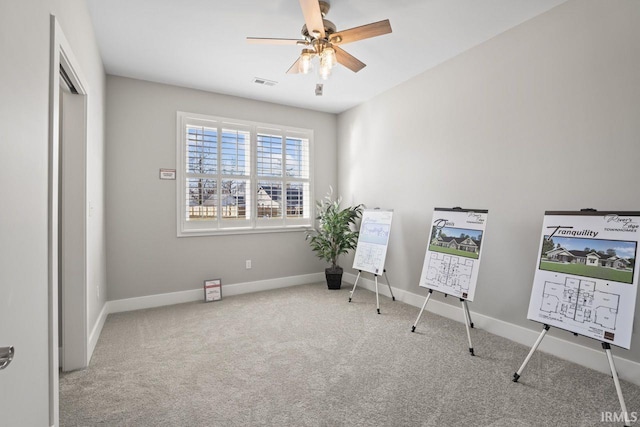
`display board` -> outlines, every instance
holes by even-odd
[[[433,215],[428,245],[420,278],[420,286],[435,290],[467,300],[473,301],[481,256],[488,211],[482,210],[435,208]]]
[[[628,349],[630,346],[638,281],[638,267],[635,262],[640,238],[640,212],[601,212],[587,211],[555,212],[551,211],[545,213],[534,281],[528,311],[528,319],[533,320]]]
[[[353,268],[357,270],[368,272],[378,275],[383,275],[384,267],[393,213],[393,210],[384,210],[376,209],[374,210],[364,210],[363,213],[354,260]]]

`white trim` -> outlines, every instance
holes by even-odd
[[[108,315],[109,311],[108,303],[105,303],[91,332],[89,337],[87,353],[88,356],[87,361],[87,365],[89,364],[101,333]]]
[[[60,165],[62,160],[59,156],[60,140],[60,66],[62,65],[79,93],[85,95],[83,109],[82,136],[85,150],[83,154],[83,210],[86,197],[86,132],[87,84],[79,65],[55,15],[51,14],[50,18],[49,75],[49,125],[48,146],[49,150],[48,175],[48,305],[49,314],[48,331],[49,375],[48,373],[49,423],[53,425],[59,425],[59,370],[60,364],[58,306],[59,293],[58,264],[60,255],[58,249],[59,241],[64,244],[63,237],[59,235],[58,230],[60,195],[58,190]],[[81,300],[82,304],[72,304],[74,327],[73,333],[67,330],[68,322],[63,322],[63,337],[73,336],[74,343],[83,344],[79,346],[64,345],[63,350],[63,366],[69,352],[86,363],[87,336],[86,269],[86,215],[83,211],[83,221],[80,225],[84,239],[80,263],[82,268],[80,274],[81,288],[69,290],[64,284],[63,295],[72,293],[76,297],[73,301]],[[64,318],[70,313],[65,310],[64,300],[62,314]]]
[[[59,181],[58,177],[59,163],[59,103],[60,89],[59,80],[60,46],[61,40],[64,36],[54,15],[50,15],[50,52],[49,89],[49,115],[48,168],[48,275],[48,308],[49,312],[48,327],[48,341],[49,363],[48,383],[49,423],[56,426],[59,422],[59,353],[58,288],[59,284],[58,275],[58,262],[59,258],[58,247],[59,242],[58,221]]]
[[[609,364],[604,352],[556,337],[547,334],[538,350],[606,374],[611,375]],[[513,324],[471,311],[474,327],[508,339],[526,346],[531,347],[543,329],[541,325],[538,331]],[[640,363],[614,355],[615,362],[619,377],[640,386]],[[431,298],[425,310],[462,323],[463,319],[462,308]],[[420,295],[391,286],[396,300],[421,308],[427,295]],[[373,280],[361,276],[357,286],[375,292],[375,284]],[[351,284],[355,283],[356,275],[344,272],[343,281]],[[381,287],[379,282],[379,294],[391,297],[385,283]],[[522,361],[514,360],[513,373],[517,370]],[[512,373],[506,372],[506,378],[509,379]],[[408,330],[412,325],[407,325]],[[532,321],[532,325],[538,325]]]
[[[290,226],[274,227],[263,226],[262,228],[250,228],[246,227],[242,228],[232,228],[191,230],[183,231],[182,234],[176,237],[195,237],[210,236],[214,235],[218,236],[223,235],[254,234],[275,233],[298,232],[306,232],[313,229],[311,225],[288,225]]]
[[[203,288],[132,298],[109,301],[105,304],[104,310],[108,314],[163,306],[183,303],[204,300],[204,293]],[[310,274],[257,281],[232,284],[228,285],[222,284],[222,297],[230,296],[288,287],[299,285],[319,282],[324,280],[324,273],[314,273]]]

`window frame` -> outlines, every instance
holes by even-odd
[[[313,176],[313,130],[282,125],[277,125],[181,111],[177,111],[176,130],[176,222],[178,237],[280,232],[303,231],[313,227],[315,215]],[[216,173],[210,176],[216,183],[218,201],[222,196],[221,181],[229,179],[247,180],[248,184],[246,191],[248,205],[247,209],[247,219],[241,220],[225,219],[219,213],[214,220],[188,221],[185,214],[188,208],[187,201],[187,180],[194,175],[187,170],[187,129],[189,125],[207,127],[217,130],[216,148],[217,152],[216,160],[217,164]],[[249,175],[233,175],[223,174],[221,168],[221,138],[222,128],[249,132]],[[258,134],[279,135],[282,139],[282,176],[259,175],[257,170],[258,138]],[[281,208],[282,216],[274,219],[258,218],[258,181],[274,181],[282,183]],[[287,138],[295,138],[307,141],[308,178],[293,177],[287,176],[285,167],[286,163]],[[308,186],[308,195],[304,205],[308,212],[308,218],[287,218],[287,185],[291,183],[301,183]]]

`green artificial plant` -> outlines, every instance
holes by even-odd
[[[338,265],[338,259],[339,255],[348,253],[348,251],[356,248],[358,237],[358,231],[354,231],[352,226],[355,226],[356,220],[361,216],[363,208],[362,205],[340,209],[341,198],[333,199],[333,190],[331,187],[329,192],[323,199],[316,202],[316,209],[317,213],[318,227],[308,232],[306,238],[309,242],[312,249],[316,253],[319,258],[331,263],[330,271],[341,271],[342,269]]]

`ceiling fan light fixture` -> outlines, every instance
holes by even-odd
[[[300,56],[299,67],[299,72],[303,74],[308,74],[308,73],[312,68],[312,64],[311,60],[313,56],[314,52],[313,50],[309,49],[304,49],[301,54]]]
[[[247,41],[254,43],[292,45],[305,46],[301,54],[289,68],[286,74],[306,74],[317,66],[311,64],[318,55],[318,73],[320,78],[325,80],[329,78],[333,67],[339,64],[356,73],[363,69],[367,65],[343,50],[341,45],[379,36],[393,32],[390,23],[387,19],[339,31],[334,23],[325,18],[331,6],[328,0],[299,0],[304,18],[304,24],[301,30],[302,39],[264,38],[248,37]]]
[[[323,80],[327,80],[331,74],[331,67],[327,65],[327,63],[322,60],[322,57],[320,61],[319,75]]]
[[[331,46],[327,46],[322,50],[321,55],[321,61],[327,64],[327,66],[331,68],[337,64],[336,57],[335,51]]]
[[[320,64],[319,75],[323,80],[327,80],[331,74],[331,70],[337,63],[335,51],[330,45],[321,45],[321,50],[319,54],[320,60]]]

